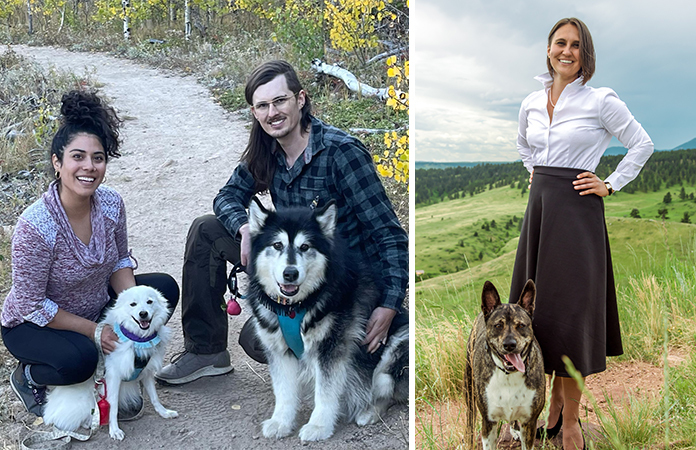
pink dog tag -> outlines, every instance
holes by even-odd
[[[240,314],[241,312],[241,307],[235,298],[230,298],[227,303],[227,308],[226,310],[229,315],[235,316]]]

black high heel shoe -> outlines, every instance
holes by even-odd
[[[561,430],[563,419],[563,407],[559,414],[558,420],[556,424],[553,428],[538,427],[536,431],[536,439],[543,439],[544,437],[548,440],[555,438]]]

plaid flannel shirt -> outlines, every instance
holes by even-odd
[[[278,165],[269,189],[275,207],[308,206],[317,199],[319,208],[331,199],[336,201],[338,212],[337,226],[340,234],[347,241],[350,248],[359,250],[371,263],[381,278],[384,288],[382,306],[399,310],[403,301],[408,282],[408,236],[400,224],[376,171],[370,154],[359,140],[338,129],[312,117],[309,145],[291,168],[287,169],[284,152],[276,151]],[[232,235],[236,236],[240,227],[249,221],[246,209],[254,193],[255,182],[245,164],[241,163],[235,169],[227,183],[219,192],[214,201],[214,211],[220,221]]]

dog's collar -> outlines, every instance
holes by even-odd
[[[267,309],[280,316],[287,316],[293,319],[299,311],[304,311],[303,302],[288,304],[289,299],[285,297],[279,296],[272,298],[266,294],[260,295],[261,302]]]
[[[136,347],[146,348],[155,346],[160,343],[160,338],[156,332],[146,337],[141,337],[131,332],[127,329],[120,326],[120,324],[115,324],[113,328],[114,331],[122,342],[129,340],[135,343]]]
[[[504,372],[504,373],[508,375],[512,373],[517,372],[517,370],[513,371],[509,371],[504,367],[504,363],[502,367],[498,364],[501,363],[502,365],[502,360],[499,355],[495,352],[491,350],[491,356],[493,360],[495,367]]]

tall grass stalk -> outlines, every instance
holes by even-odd
[[[472,322],[432,321],[433,325],[429,327],[423,326],[420,322],[416,323],[415,331],[418,338],[416,342],[416,396],[426,399],[440,400],[445,399],[461,398],[463,394],[463,376],[465,367],[466,345]]]

